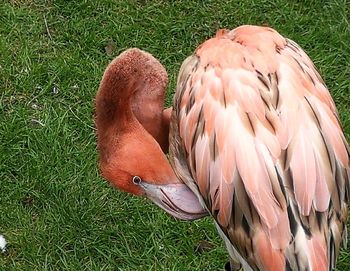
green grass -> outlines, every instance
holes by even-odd
[[[134,198],[113,189],[98,176],[96,148],[92,117],[94,96],[106,64],[127,47],[138,47],[150,52],[162,62],[168,70],[170,81],[167,102],[169,106],[175,85],[175,79],[181,62],[203,41],[214,34],[218,28],[233,28],[243,24],[267,24],[299,43],[309,54],[322,74],[335,100],[348,140],[350,135],[350,4],[347,0],[329,1],[291,1],[287,0],[267,1],[161,1],[133,0],[66,1],[2,0],[0,6],[0,234],[4,234],[9,244],[7,253],[0,255],[0,270],[220,270],[228,257],[210,219],[188,223],[174,220],[146,200]],[[350,248],[341,252],[338,270],[350,270]],[[211,245],[202,252],[195,249],[203,240]]]

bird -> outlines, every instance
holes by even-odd
[[[298,44],[266,26],[243,25],[232,30],[220,29],[215,36],[205,41],[195,49],[194,53],[185,59],[179,71],[172,107],[163,110],[165,90],[168,82],[166,70],[151,54],[136,48],[126,50],[113,60],[105,70],[95,100],[95,119],[100,170],[103,177],[120,190],[148,198],[168,213],[178,219],[193,220],[209,215],[213,218],[218,232],[223,239],[230,258],[226,270],[265,271],[281,271],[302,270],[319,271],[334,270],[341,245],[346,245],[350,176],[350,150],[343,131],[335,104],[324,82],[312,61]]]

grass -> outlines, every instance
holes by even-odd
[[[178,69],[182,61],[203,41],[214,34],[218,28],[233,28],[242,24],[267,24],[299,43],[309,54],[322,74],[336,102],[347,138],[350,139],[350,22],[350,6],[347,0],[321,1],[257,0],[243,1],[147,1],[101,0],[97,1],[33,0],[4,1],[0,6],[0,211],[0,234],[4,234],[9,244],[7,253],[0,255],[0,270],[216,270],[220,270],[228,257],[210,219],[189,223],[174,220],[146,200],[135,198],[112,189],[98,174],[96,148],[92,117],[94,96],[106,64],[127,47],[139,47],[154,54],[167,68],[170,80],[167,103],[170,104]],[[338,266],[338,270],[350,270],[350,249],[342,250]]]

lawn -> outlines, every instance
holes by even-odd
[[[210,270],[221,270],[227,259],[226,251],[210,219],[193,222],[176,221],[144,199],[135,198],[112,189],[98,174],[93,114],[93,100],[105,67],[119,53],[129,47],[139,47],[153,54],[164,64],[169,74],[170,81],[166,105],[170,105],[180,63],[203,41],[214,34],[218,28],[233,28],[243,24],[269,25],[300,44],[312,58],[326,82],[337,105],[346,135],[350,140],[350,4],[348,0],[322,1],[318,0],[234,1],[149,1],[99,0],[93,1],[37,0],[2,0],[0,6],[0,232],[8,242],[7,253],[0,253],[0,270]],[[350,270],[350,248],[341,252],[338,270]]]

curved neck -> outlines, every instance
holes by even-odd
[[[153,56],[138,49],[131,49],[124,52],[110,63],[103,76],[95,101],[95,120],[98,132],[99,144],[104,144],[104,141],[112,140],[108,137],[112,136],[116,138],[134,126],[137,120],[156,140],[165,153],[168,149],[169,118],[163,116],[164,93],[167,83],[167,74],[164,68]]]

